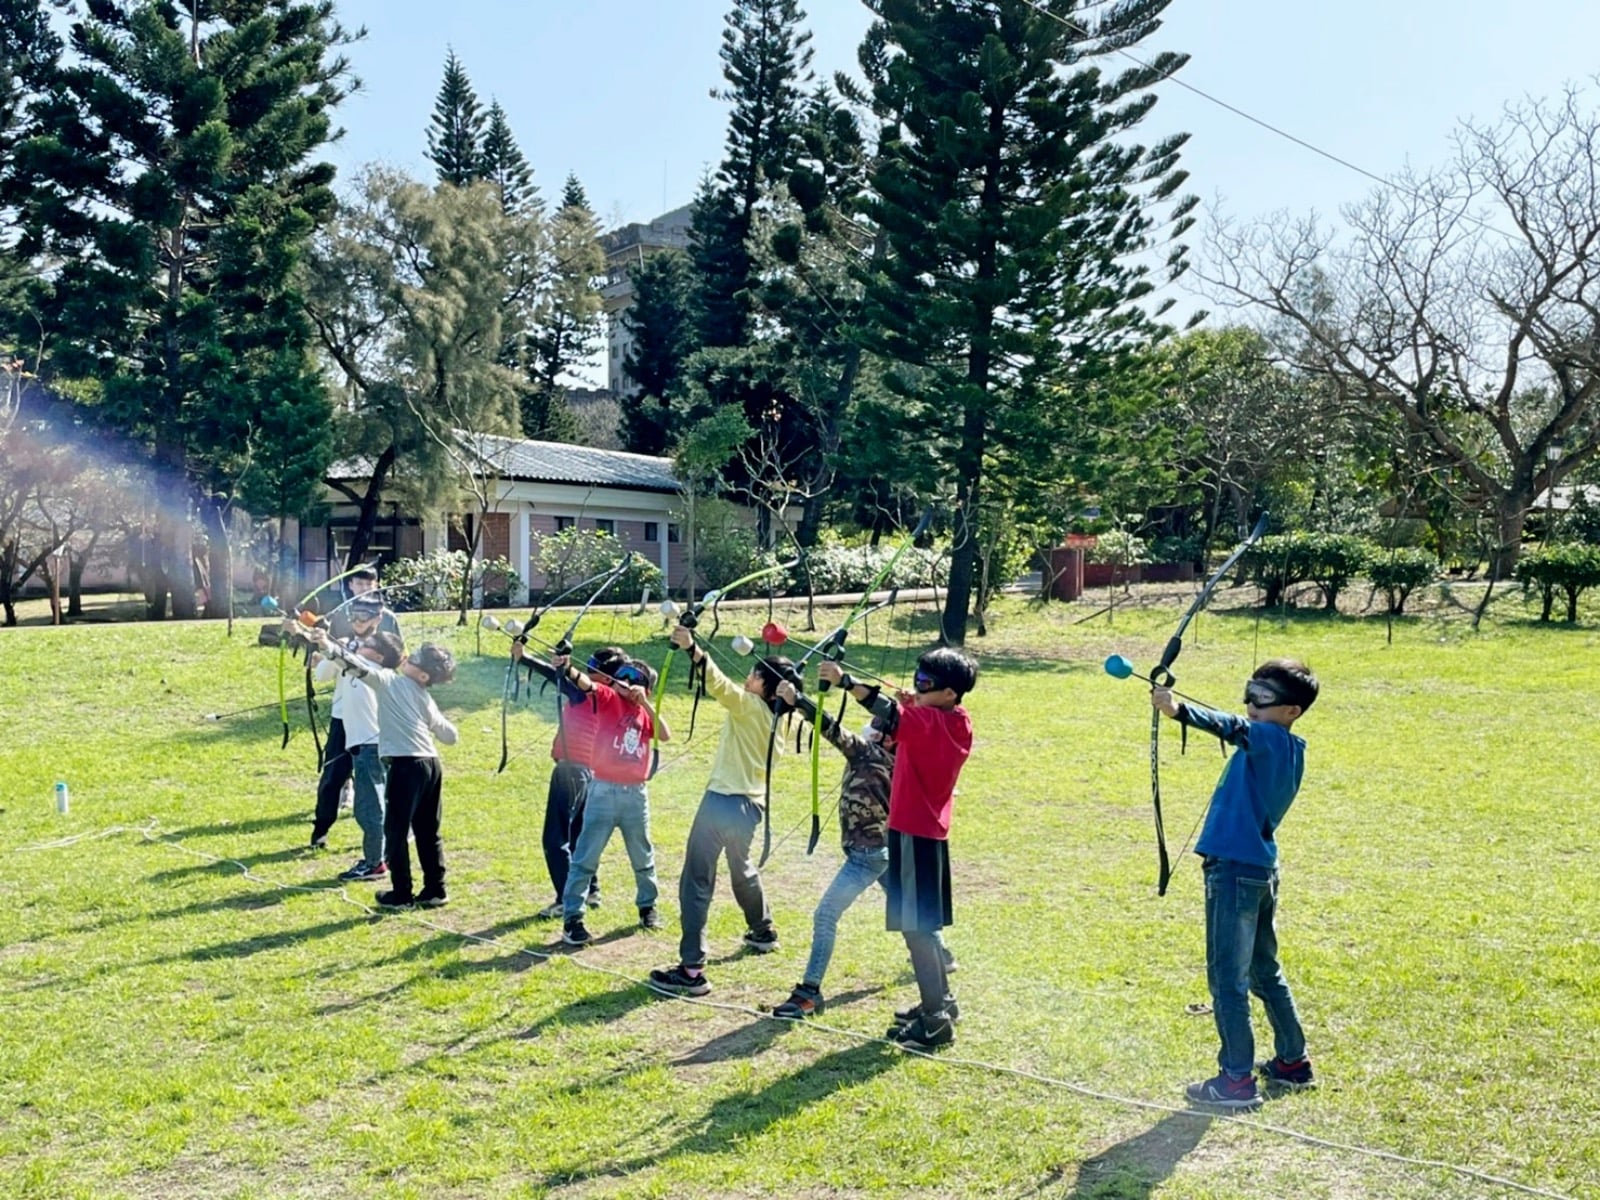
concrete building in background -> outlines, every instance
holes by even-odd
[[[689,204],[673,210],[646,223],[631,223],[604,235],[601,240],[606,254],[607,278],[602,294],[607,321],[607,377],[609,392],[618,397],[636,394],[638,386],[626,375],[624,364],[634,341],[621,316],[633,302],[632,271],[652,254],[668,248],[687,250],[689,246],[693,205]]]

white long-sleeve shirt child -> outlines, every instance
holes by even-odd
[[[377,694],[372,685],[354,669],[343,667],[340,662],[330,657],[322,657],[314,669],[314,678],[318,684],[336,680],[331,712],[344,723],[346,747],[355,747],[376,743],[379,739],[379,718]]]

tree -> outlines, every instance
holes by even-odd
[[[563,442],[576,440],[578,425],[567,405],[563,377],[570,377],[601,345],[602,302],[597,283],[605,270],[605,258],[595,217],[588,208],[576,176],[568,175],[562,204],[550,222],[549,239],[550,264],[534,314],[534,326],[529,336],[531,389],[523,396],[522,429],[526,437]]]
[[[662,455],[675,440],[678,431],[667,401],[678,389],[682,367],[694,344],[693,309],[694,275],[692,263],[681,250],[667,249],[657,252],[632,269],[634,301],[621,315],[634,339],[624,364],[626,373],[637,385],[637,391],[621,398],[623,439],[626,449],[634,453]]]
[[[437,179],[441,183],[462,187],[484,177],[485,116],[468,76],[452,49],[447,52],[443,78],[426,134],[427,158],[435,164]]]
[[[349,91],[348,66],[336,49],[350,40],[334,18],[331,0],[195,0],[179,6],[102,0],[71,28],[71,53],[42,72],[0,199],[19,213],[18,255],[52,264],[31,286],[30,302],[46,335],[45,375],[97,380],[101,389],[92,417],[146,444],[162,484],[163,537],[145,585],[149,615],[164,616],[170,591],[174,616],[193,615],[190,513],[232,477],[246,453],[309,481],[323,470],[317,454],[293,459],[254,415],[264,406],[292,410],[295,437],[326,427],[331,413],[305,349],[310,337],[290,281],[311,231],[333,211],[332,167],[313,158],[332,135],[331,110]]]
[[[410,504],[428,512],[457,512],[463,489],[490,505],[481,454],[461,444],[455,433],[514,435],[518,425],[519,377],[500,362],[505,314],[522,301],[522,264],[538,255],[538,218],[505,214],[497,189],[487,183],[429,188],[388,170],[370,169],[361,177],[355,197],[318,240],[305,282],[306,306],[345,398],[340,454],[372,463],[365,492],[357,493],[337,481],[328,481],[361,508],[347,564],[362,560],[384,495],[398,488]]]
[[[1536,498],[1600,451],[1600,256],[1600,167],[1590,150],[1600,133],[1600,118],[1569,92],[1562,101],[1510,107],[1496,126],[1462,125],[1454,162],[1427,176],[1406,175],[1343,214],[1350,229],[1344,239],[1310,219],[1217,228],[1206,278],[1221,295],[1262,309],[1276,324],[1269,332],[1353,403],[1393,421],[1436,478],[1450,480],[1493,525],[1492,576],[1505,578],[1517,558],[1525,520]]]
[[[539,189],[534,185],[532,169],[514,139],[506,114],[497,101],[492,100],[473,177],[489,181],[499,189],[503,210],[509,215],[543,208],[538,196]]]
[[[943,629],[946,641],[963,642],[980,551],[980,522],[987,486],[1005,488],[1025,463],[1031,488],[1062,445],[1075,385],[1091,382],[1159,331],[1137,304],[1153,289],[1148,253],[1158,230],[1151,206],[1171,196],[1184,180],[1176,166],[1183,135],[1146,149],[1129,136],[1155,101],[1146,90],[1181,67],[1184,55],[1154,54],[1149,65],[1107,78],[1092,64],[1154,31],[1168,0],[1137,0],[1081,15],[1075,0],[958,0],[931,6],[916,0],[867,0],[877,19],[862,53],[876,112],[887,128],[874,167],[872,216],[884,229],[889,251],[868,282],[868,322],[882,351],[907,368],[891,379],[927,444],[936,447],[953,499],[954,547]],[[1169,276],[1184,268],[1184,247],[1176,246],[1165,260]],[[1187,228],[1187,200],[1178,203],[1170,238]]]

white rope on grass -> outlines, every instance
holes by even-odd
[[[1214,1120],[1323,1149],[1413,1167],[1444,1172],[1522,1194],[1554,1200],[1576,1200],[1572,1196],[1446,1160],[1417,1157],[1356,1143],[1337,1141],[1257,1119],[1126,1096],[1006,1064],[914,1049],[894,1041],[808,1019],[776,1018],[770,1011],[667,991],[620,970],[586,960],[569,951],[552,953],[510,943],[499,937],[456,930],[411,911],[375,907],[353,897],[345,886],[291,884],[257,875],[242,861],[204,852],[156,832],[159,821],[153,817],[145,827],[119,826],[22,849],[55,849],[126,832],[138,832],[145,840],[209,862],[237,867],[245,879],[284,891],[331,895],[371,915],[396,919],[470,942],[508,950],[542,962],[564,960],[578,968],[638,986],[642,984],[657,995],[704,1008],[778,1022],[862,1045],[883,1045],[938,1064],[1018,1078],[1093,1099],[1144,1111]]]

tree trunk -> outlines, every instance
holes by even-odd
[[[214,495],[203,498],[200,507],[203,524],[207,535],[208,579],[208,595],[203,615],[207,619],[226,619],[229,614],[233,581],[229,572],[231,557],[226,518],[226,503],[219,497]]]
[[[1496,520],[1497,544],[1491,551],[1491,576],[1498,579],[1510,578],[1520,555],[1520,548],[1531,497],[1516,492],[1503,496],[1497,507]]]
[[[367,488],[360,501],[360,513],[344,567],[347,571],[364,560],[374,532],[387,478],[397,459],[397,448],[391,444],[376,460]]]
[[[92,535],[86,548],[80,553],[70,553],[68,564],[68,596],[67,615],[71,617],[79,617],[83,615],[82,600],[82,582],[84,573],[98,542],[100,534],[97,530]]]

